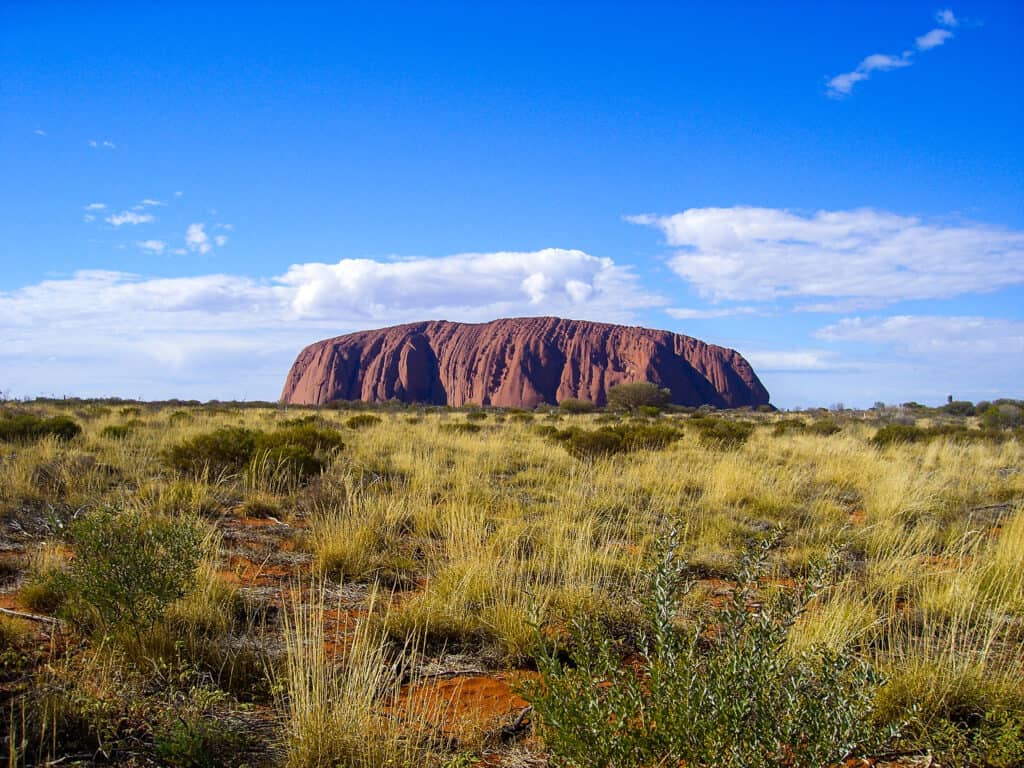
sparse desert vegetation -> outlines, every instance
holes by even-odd
[[[538,411],[381,406],[371,409],[90,402],[7,403],[0,418],[0,698],[8,765],[292,766],[811,766],[838,765],[853,758],[1001,768],[1024,765],[1024,459],[1018,402],[887,408],[861,412],[698,411],[669,407],[658,401],[618,403],[612,412],[578,401]]]

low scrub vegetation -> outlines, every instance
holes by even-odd
[[[620,410],[409,407],[352,404],[318,410],[257,405],[52,401],[10,405],[6,413],[73,422],[81,431],[67,438],[25,430],[0,442],[0,740],[10,767],[92,762],[123,766],[375,766],[542,765],[830,766],[891,756],[953,768],[1024,766],[1024,452],[1011,401],[929,409],[916,404],[798,412],[691,409],[641,402]]]

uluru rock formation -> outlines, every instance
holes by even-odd
[[[281,399],[286,403],[321,405],[333,400],[400,401],[460,406],[468,403],[509,407],[530,407],[576,397],[604,405],[607,388],[618,383],[649,381],[670,390],[674,404],[726,407],[758,406],[769,402],[769,395],[746,360],[737,351],[708,344],[694,338],[665,331],[551,317],[511,318],[478,324],[430,321],[350,334],[313,343],[300,353],[287,376]]]

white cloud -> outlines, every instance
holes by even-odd
[[[95,215],[89,214],[84,214],[83,217],[83,221],[87,223],[95,221],[96,217]]]
[[[78,393],[160,396],[245,397],[276,398],[288,367],[301,347],[317,339],[357,329],[432,318],[477,322],[503,316],[550,314],[615,322],[630,322],[638,308],[663,305],[664,300],[641,289],[629,269],[578,250],[545,249],[541,251],[470,254],[390,262],[348,258],[332,264],[312,263],[293,264],[283,275],[265,279],[219,274],[180,278],[147,278],[121,272],[81,271],[66,279],[49,280],[0,295],[0,368],[17,371],[19,379],[6,384],[24,394],[47,392],[50,380],[74,381]],[[172,381],[191,388],[168,392],[168,370],[173,371]]]
[[[936,28],[923,35],[916,38],[916,47],[922,51],[929,50],[944,44],[949,38],[953,37],[953,33],[947,29]]]
[[[934,360],[948,367],[984,361],[1005,371],[1008,367],[1024,370],[1024,322],[973,316],[939,316],[897,315],[888,317],[862,318],[847,318],[819,330],[815,335],[825,341],[870,343],[895,347],[904,356]]]
[[[831,352],[819,350],[786,350],[782,351],[764,350],[762,351],[748,351],[743,355],[758,372],[786,371],[821,371],[834,369],[839,365],[831,359]]]
[[[671,216],[629,216],[630,221],[662,229],[669,245],[680,248],[668,262],[674,271],[697,287],[701,295],[716,301],[768,301],[794,297],[854,300],[864,307],[908,299],[945,298],[968,293],[983,293],[1024,282],[1024,232],[975,223],[954,224],[928,223],[918,218],[868,209],[845,211],[821,211],[807,216],[770,208],[737,207],[729,208],[694,208]],[[814,309],[813,303],[799,308]]]
[[[117,147],[116,146],[113,142],[108,140],[104,140],[101,145],[105,148],[111,149],[115,149]]]
[[[150,239],[150,240],[139,241],[138,246],[143,249],[155,253],[162,253],[166,247],[166,243],[163,241]]]
[[[115,149],[116,145],[112,141],[108,140],[99,141],[94,139],[89,139],[87,143],[89,147],[96,148]]]
[[[673,318],[684,320],[693,319],[715,319],[745,315],[759,314],[761,309],[751,306],[734,306],[722,308],[709,309],[687,308],[666,308],[665,312]]]
[[[106,208],[106,205],[103,203],[91,203],[85,206],[85,210],[102,210]]]
[[[140,201],[139,205],[143,207],[165,206],[167,204],[159,200],[151,199],[147,199]]]
[[[99,146],[98,142],[95,140],[88,140],[87,144],[91,147],[95,148]]]
[[[136,225],[151,222],[155,220],[154,216],[150,214],[141,214],[131,211],[124,211],[118,214],[113,214],[105,219],[107,222],[116,227],[126,224]]]
[[[182,197],[184,193],[181,191],[175,191],[174,193],[174,197],[178,198]]]
[[[228,237],[224,235],[217,235],[213,238],[217,246],[223,246],[228,242]]]
[[[205,230],[205,225],[201,223],[192,223],[187,227],[185,238],[186,245],[189,250],[203,254],[208,253],[211,249],[209,238]]]
[[[41,128],[37,128],[32,132],[36,135],[42,136],[46,136],[47,135],[45,131]]]
[[[855,85],[868,79],[873,72],[883,72],[910,66],[914,60],[914,51],[907,50],[898,55],[876,53],[863,58],[854,70],[834,76],[826,82],[827,95],[836,99],[841,99],[851,94]],[[916,38],[915,51],[926,51],[940,46],[954,35],[949,29],[936,28]],[[949,9],[938,12],[937,19],[941,25],[954,27],[958,21]]]

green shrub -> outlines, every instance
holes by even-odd
[[[481,410],[479,411],[471,411],[466,414],[466,419],[469,421],[482,421],[487,419],[487,413]]]
[[[82,433],[82,429],[75,421],[65,416],[59,416],[48,418],[39,417],[31,414],[21,413],[19,414],[5,414],[0,417],[0,441],[14,442],[19,441],[32,441],[51,435],[59,440],[70,440]]]
[[[360,413],[348,418],[344,424],[349,428],[355,430],[371,427],[379,424],[382,422],[381,418],[369,413]]]
[[[767,544],[745,563],[740,585],[708,622],[691,629],[676,624],[682,570],[668,545],[651,576],[645,608],[647,625],[635,663],[627,664],[614,639],[601,626],[574,624],[569,650],[552,645],[538,632],[540,680],[526,683],[522,691],[538,716],[540,731],[557,764],[579,768],[625,766],[683,765],[697,767],[787,766],[809,768],[840,764],[849,758],[869,755],[894,736],[890,730],[871,724],[872,700],[881,679],[869,666],[850,652],[818,652],[792,657],[786,650],[787,634],[814,594],[811,589],[780,593],[772,600],[754,601],[768,555]]]
[[[806,428],[809,434],[821,436],[828,436],[841,432],[841,427],[835,421],[828,419],[815,421]]]
[[[590,401],[576,398],[568,398],[559,402],[559,407],[564,413],[571,414],[584,414],[593,412],[597,408],[596,404]]]
[[[600,427],[594,430],[587,430],[577,427],[549,433],[550,437],[556,441],[562,443],[571,455],[579,459],[590,459],[608,456],[613,454],[644,449],[658,449],[666,447],[680,438],[682,434],[669,424],[649,424],[641,422]]]
[[[334,453],[345,446],[338,430],[304,421],[287,425],[270,433],[236,427],[225,427],[193,438],[171,448],[167,453],[167,462],[174,468],[187,474],[200,475],[207,472],[215,476],[245,472],[260,474],[266,471],[281,472],[301,479],[319,473],[330,461]]]
[[[607,403],[609,408],[613,410],[630,410],[644,406],[662,408],[671,402],[671,393],[669,389],[660,388],[655,384],[646,381],[614,385],[607,391]]]
[[[928,436],[927,431],[914,425],[898,424],[890,424],[881,428],[871,439],[871,443],[877,446],[920,442],[926,440]]]
[[[222,427],[211,432],[199,435],[170,448],[166,457],[169,465],[181,472],[197,475],[207,472],[214,476],[241,472],[247,466],[253,455],[259,433],[253,430],[239,427]]]
[[[130,632],[137,640],[161,618],[171,603],[185,595],[193,587],[202,552],[202,530],[196,522],[131,511],[99,510],[73,521],[68,528],[68,544],[74,554],[65,578],[70,598],[66,606],[72,620],[82,625],[96,621],[98,630],[122,635]]]
[[[802,433],[807,430],[807,426],[803,420],[796,418],[783,418],[773,424],[772,434],[775,436],[782,436],[788,433]]]
[[[721,418],[703,416],[690,419],[688,423],[696,427],[698,431],[700,442],[708,447],[727,448],[734,448],[738,447],[747,441],[754,431],[754,425],[748,422],[740,421],[733,421]]]
[[[183,700],[173,701],[162,718],[153,729],[153,749],[161,764],[175,768],[230,768],[243,764],[242,754],[255,748],[254,739],[237,724],[222,716],[228,699],[221,690],[194,687]]]
[[[108,425],[101,430],[100,436],[108,439],[117,440],[125,439],[135,432],[139,427],[143,426],[143,422],[136,419],[130,421],[119,425]]]

